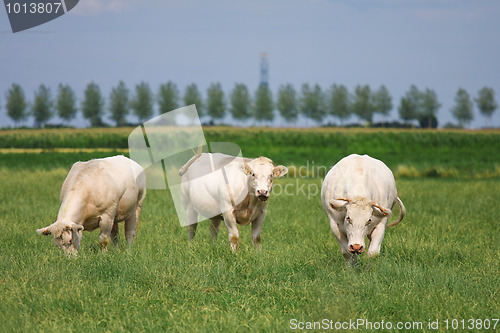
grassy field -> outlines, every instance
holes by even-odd
[[[0,155],[0,292],[0,332],[50,331],[71,332],[179,331],[183,332],[246,331],[280,332],[290,331],[294,324],[327,320],[346,322],[364,319],[372,323],[390,322],[395,332],[397,323],[410,323],[416,332],[446,332],[451,330],[452,320],[465,320],[465,331],[494,331],[469,329],[469,319],[499,319],[499,219],[500,179],[428,178],[397,178],[399,194],[407,208],[407,216],[401,224],[387,231],[380,257],[370,260],[362,255],[356,268],[345,265],[315,190],[322,183],[320,178],[286,178],[277,180],[280,187],[289,184],[295,195],[278,194],[271,197],[262,235],[262,252],[252,249],[250,227],[241,227],[241,246],[238,254],[230,251],[224,227],[216,243],[210,241],[207,222],[200,223],[194,244],[188,245],[186,230],[180,227],[168,191],[148,191],[135,242],[127,252],[122,236],[120,246],[103,255],[98,248],[97,232],[84,234],[79,257],[72,259],[65,258],[48,237],[38,236],[34,230],[54,222],[59,206],[59,191],[69,166],[76,160],[113,155],[109,152],[86,152],[40,154],[21,153]],[[359,332],[380,332],[389,330],[368,329],[361,325]],[[440,322],[437,330],[427,328],[436,319]],[[258,147],[252,146],[248,148],[258,152]],[[497,147],[490,147],[493,156]]]
[[[233,142],[240,146],[245,156],[256,156],[264,155],[279,163],[299,167],[307,164],[318,166],[329,167],[344,156],[354,153],[366,154],[384,161],[398,176],[410,178],[419,177],[460,178],[500,178],[500,131],[490,130],[481,131],[445,130],[347,129],[330,128],[308,129],[232,128],[209,127],[204,129],[206,140],[210,142]],[[46,159],[51,166],[56,166],[56,162],[61,161],[61,153],[54,149],[69,148],[85,155],[85,150],[92,149],[116,150],[121,153],[128,148],[128,136],[133,128],[111,128],[107,129],[76,129],[10,130],[0,131],[0,154],[9,153],[9,149],[17,149],[17,154],[24,149],[44,150],[45,154],[37,159],[34,164],[46,165],[45,160],[38,163],[38,159]],[[0,167],[9,163],[7,155],[0,159]],[[60,166],[67,167],[72,163],[59,163]],[[29,156],[30,160],[37,157]]]

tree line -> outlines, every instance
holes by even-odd
[[[185,105],[195,104],[199,114],[210,118],[212,123],[222,120],[229,113],[235,121],[253,120],[258,122],[273,121],[276,109],[287,123],[296,123],[301,115],[321,126],[330,115],[338,120],[341,126],[353,115],[368,125],[372,125],[374,115],[389,116],[394,107],[392,98],[387,88],[383,85],[374,90],[368,85],[357,85],[351,93],[343,84],[333,84],[327,89],[323,89],[319,84],[311,85],[305,82],[298,91],[292,84],[283,84],[279,88],[275,99],[267,85],[259,85],[253,95],[244,83],[236,83],[230,92],[226,95],[220,83],[213,83],[208,87],[205,99],[195,82],[186,86],[182,94],[176,84],[170,81],[160,85],[156,95],[148,83],[142,82],[136,85],[132,93],[122,80],[110,92],[107,104],[98,84],[91,82],[85,88],[83,100],[78,104],[74,90],[67,84],[59,84],[54,99],[49,88],[42,83],[36,91],[32,102],[28,101],[21,86],[14,83],[5,94],[7,115],[18,125],[33,116],[35,127],[42,127],[56,115],[68,124],[75,118],[79,109],[92,127],[105,126],[104,116],[113,121],[116,126],[127,126],[127,117],[131,112],[141,123],[154,116],[156,102],[160,114],[170,111]],[[435,91],[431,89],[420,90],[413,84],[399,102],[397,108],[399,117],[404,123],[413,124],[418,123],[420,127],[437,127],[437,114],[441,106]],[[459,88],[455,97],[455,104],[450,111],[461,127],[467,126],[474,118],[474,104],[483,116],[489,120],[498,107],[493,89],[484,86],[473,99],[464,88]]]

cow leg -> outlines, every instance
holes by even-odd
[[[252,238],[256,250],[260,250],[261,248],[261,236],[260,236],[264,218],[265,218],[265,213],[263,213],[254,221],[252,221]]]
[[[210,233],[212,241],[215,241],[217,238],[218,233],[220,224],[221,222],[221,218],[217,217],[218,218],[212,218],[211,220],[210,229]]]
[[[118,237],[119,231],[119,227],[118,222],[115,221],[113,224],[113,226],[111,232],[111,238],[114,246],[118,246],[119,242]]]
[[[192,242],[196,232],[197,227],[197,223],[195,223],[187,226],[188,240],[190,242]]]
[[[228,211],[226,211],[223,215],[224,221],[228,232],[228,236],[231,248],[234,253],[237,249],[238,242],[239,238],[239,232],[237,228],[237,226],[236,219],[232,210]]]
[[[369,238],[370,242],[367,253],[368,257],[373,257],[377,256],[380,252],[381,244],[384,238],[386,226],[386,221],[382,220],[372,231],[368,238]]]
[[[103,252],[107,252],[108,248],[108,244],[110,243],[111,238],[111,234],[114,224],[114,218],[113,218],[106,214],[102,214],[100,218],[99,223],[100,232],[99,237],[99,243]]]
[[[187,225],[188,241],[190,242],[192,241],[194,237],[196,232],[198,219],[198,215],[196,211],[192,208],[190,206],[187,210],[187,217],[188,227]]]
[[[134,242],[136,233],[135,232],[137,223],[138,219],[137,221],[138,214],[133,214],[130,216],[125,220],[124,227],[125,238],[127,242],[128,246],[129,246]]]
[[[142,209],[142,205],[145,197],[145,192],[141,191],[139,194],[139,199],[136,207],[135,214],[133,214],[125,220],[124,227],[125,238],[127,242],[128,246],[129,246],[134,242],[135,238],[136,232],[135,232],[138,220]]]
[[[349,252],[348,247],[348,240],[345,234],[340,230],[338,225],[336,221],[332,218],[330,218],[330,223],[331,229],[333,234],[337,240],[340,246],[342,254],[345,259],[349,261],[354,260],[355,256],[351,253]]]

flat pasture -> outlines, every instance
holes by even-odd
[[[443,177],[397,177],[396,181],[400,197],[407,207],[407,216],[398,226],[387,230],[379,258],[369,259],[362,255],[355,267],[345,264],[321,206],[319,191],[322,179],[316,175],[288,177],[277,180],[276,192],[272,193],[262,233],[262,250],[258,252],[253,249],[250,227],[241,227],[240,249],[236,254],[231,252],[223,224],[216,243],[210,241],[208,221],[200,223],[194,243],[188,245],[186,229],[180,227],[168,190],[149,190],[138,227],[136,241],[130,249],[126,248],[121,225],[119,247],[102,254],[97,241],[98,232],[85,232],[78,258],[66,258],[52,243],[51,237],[38,236],[34,230],[54,222],[58,211],[60,187],[72,163],[79,160],[108,156],[115,153],[106,150],[91,152],[24,152],[0,154],[0,323],[1,332],[88,332],[169,331],[192,332],[237,332],[242,331],[283,332],[312,325],[319,331],[335,330],[335,326],[355,321],[359,332],[395,331],[450,332],[453,319],[457,321],[461,331],[493,331],[494,319],[499,319],[500,211],[497,206],[500,195],[500,178],[492,175],[478,179],[463,175]],[[302,166],[309,157],[283,161],[279,151],[272,157],[278,163]],[[494,170],[497,156],[484,156],[482,170]],[[261,155],[268,155],[256,146],[243,146],[246,138],[240,139],[240,146]],[[490,330],[478,329],[476,320],[490,321]],[[215,142],[224,139],[224,135],[213,134]],[[435,150],[427,147],[428,156],[436,156]],[[327,158],[315,154],[312,158],[319,160]],[[498,147],[488,147],[492,155]],[[437,330],[430,326],[438,320]],[[431,165],[433,160],[419,162]]]

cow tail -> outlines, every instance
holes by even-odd
[[[406,213],[405,207],[404,205],[399,197],[398,198],[397,196],[396,201],[400,207],[400,214],[398,220],[388,225],[387,228],[388,228],[392,227],[396,225],[403,220],[404,217]]]
[[[181,168],[178,173],[180,177],[181,176],[184,175],[187,170],[191,164],[192,164],[200,157],[201,157],[203,149],[203,145],[201,145],[198,147],[198,151],[195,156],[194,156],[183,166]]]

